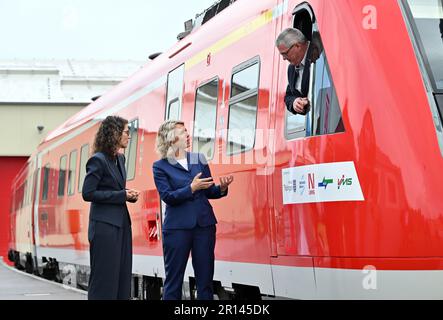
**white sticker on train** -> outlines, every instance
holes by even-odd
[[[282,170],[283,204],[295,204],[324,202],[351,201],[364,201],[364,198],[354,164],[351,160],[350,162],[328,163],[287,168]]]

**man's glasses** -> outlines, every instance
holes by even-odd
[[[289,47],[286,51],[282,52],[280,52],[281,55],[285,57],[288,57],[288,54],[290,50],[294,47],[295,43]]]
[[[130,130],[124,130],[123,133],[126,133],[129,137],[130,133]]]

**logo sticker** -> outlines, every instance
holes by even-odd
[[[353,162],[340,162],[336,163],[329,163],[288,168],[282,170],[283,198],[283,204],[296,204],[322,202],[357,201],[364,201],[364,198],[356,171],[355,166]]]

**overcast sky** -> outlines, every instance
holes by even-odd
[[[151,53],[164,51],[177,41],[176,36],[184,30],[184,22],[189,19],[194,19],[196,14],[202,12],[216,1],[214,0],[53,0],[0,0],[0,59],[61,59],[65,58],[78,59],[146,60]]]

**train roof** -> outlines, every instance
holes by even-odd
[[[99,119],[100,114],[104,112],[127,97],[153,82],[176,66],[186,61],[186,55],[193,54],[203,49],[213,42],[219,39],[221,35],[220,31],[221,29],[223,34],[230,31],[236,27],[236,23],[231,22],[236,21],[239,23],[258,12],[259,8],[263,8],[264,3],[254,4],[245,0],[220,0],[204,11],[200,14],[197,14],[192,30],[185,34],[181,33],[178,37],[179,40],[168,50],[161,54],[151,61],[147,61],[143,67],[123,81],[108,91],[99,98],[68,119],[58,127],[49,133],[41,143],[40,146],[49,142],[73,130],[94,119]],[[229,20],[228,24],[224,23]]]

